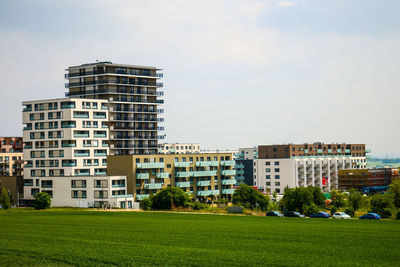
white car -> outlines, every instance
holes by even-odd
[[[347,214],[343,212],[335,212],[332,217],[332,218],[337,219],[351,219],[351,217]]]

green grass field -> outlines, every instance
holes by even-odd
[[[400,262],[400,221],[374,221],[286,218],[272,218],[268,217],[165,213],[157,212],[116,212],[69,210],[59,210],[37,211],[25,209],[14,209],[9,211],[0,211],[0,266],[42,266],[47,265],[56,266],[77,265],[86,266],[125,265],[226,266],[253,266],[257,265],[296,266],[300,265],[341,266],[371,265],[380,266],[398,266]]]

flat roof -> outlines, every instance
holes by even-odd
[[[48,102],[55,101],[72,100],[79,100],[95,102],[106,103],[109,101],[105,99],[97,99],[79,98],[70,98],[66,97],[64,98],[60,98],[48,99],[36,100],[32,100],[22,101],[22,105],[30,104],[35,103]]]
[[[103,61],[101,62],[97,62],[81,64],[82,65],[71,66],[66,69],[67,70],[71,69],[72,68],[78,68],[94,66],[101,65],[107,65],[123,67],[132,68],[148,69],[159,70],[163,70],[152,66],[135,65],[129,64],[125,64],[113,63],[110,61]]]

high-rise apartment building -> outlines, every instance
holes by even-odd
[[[10,153],[0,153],[0,176],[22,176],[23,174],[23,164],[24,166],[23,153],[21,152],[12,152],[14,153],[8,152]]]
[[[163,91],[158,90],[164,85],[157,80],[164,76],[157,72],[161,69],[151,67],[119,64],[115,64],[111,62],[98,62],[69,67],[65,76],[68,81],[65,86],[69,89],[65,96],[72,97],[99,99],[107,99],[109,108],[110,151],[110,155],[154,154],[158,152],[158,139],[164,139],[163,135],[157,133],[165,129],[159,124],[165,120],[157,115],[163,113],[163,109],[157,107],[165,101],[158,98],[163,97]]]

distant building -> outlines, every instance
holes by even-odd
[[[165,143],[163,144],[159,144],[158,147],[158,153],[163,154],[187,154],[200,153],[200,144],[196,143]]]
[[[23,141],[22,137],[0,137],[0,153],[7,153],[12,152],[10,153],[17,152],[22,152],[23,150]]]
[[[21,152],[11,152],[7,153],[0,153],[0,176],[23,176],[23,165],[24,167],[23,153]]]
[[[399,170],[398,168],[375,168],[371,169],[355,169],[339,170],[338,186],[340,190],[346,191],[352,188],[359,190],[368,187],[389,186],[393,180],[400,179]]]
[[[108,175],[127,175],[127,194],[134,194],[135,200],[139,201],[171,185],[182,188],[186,192],[192,195],[194,199],[205,202],[211,202],[220,199],[225,199],[230,200],[234,191],[233,187],[236,183],[234,166],[233,153],[200,153],[196,154],[164,154],[150,155],[108,156]]]
[[[258,148],[241,148],[236,159],[237,165],[247,167],[242,170],[239,169],[236,179],[252,186],[257,186],[258,190],[267,193],[277,192],[282,195],[285,187],[319,186],[323,192],[330,192],[331,189],[338,187],[338,170],[354,168],[365,169],[366,167],[365,145],[361,144],[332,144],[314,143],[312,144],[298,144],[258,146]],[[250,162],[252,163],[252,169],[249,168]],[[249,177],[253,177],[252,183]]]

